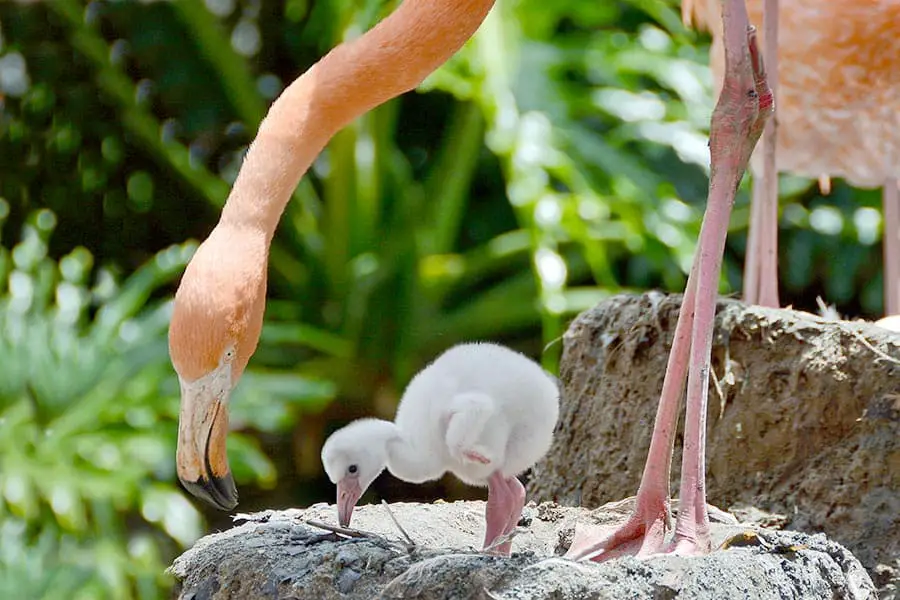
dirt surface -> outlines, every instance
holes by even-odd
[[[822,532],[851,549],[867,568],[879,586],[882,599],[900,598],[900,403],[900,336],[864,322],[828,321],[808,313],[752,307],[724,298],[718,306],[709,401],[707,466],[709,502],[726,507],[755,506],[784,516],[771,517],[772,524],[807,532]],[[681,297],[653,294],[616,296],[579,316],[565,335],[561,374],[563,402],[555,442],[547,457],[537,465],[528,485],[530,498],[594,507],[636,492],[644,463]],[[677,491],[681,453],[681,437],[677,438],[672,489]]]
[[[336,523],[336,507],[320,504],[305,510],[275,511],[239,516],[243,524],[222,533],[206,536],[177,560],[171,569],[180,582],[178,600],[344,599],[513,600],[688,599],[696,600],[729,599],[765,600],[838,598],[852,600],[875,599],[874,587],[866,571],[847,550],[823,536],[761,529],[753,524],[738,525],[734,518],[714,511],[713,536],[716,545],[750,529],[759,532],[744,545],[734,545],[698,559],[662,556],[640,561],[631,557],[601,563],[577,563],[555,557],[569,546],[576,520],[604,524],[621,521],[631,509],[627,502],[601,510],[565,508],[552,503],[528,504],[519,525],[522,532],[514,541],[512,558],[490,557],[477,552],[483,535],[483,501],[430,504],[391,504],[391,510],[416,545],[410,548],[382,505],[361,506],[354,514],[354,526],[377,535],[370,538],[346,539],[304,523],[308,520]]]

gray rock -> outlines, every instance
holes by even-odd
[[[639,561],[631,556],[602,563],[575,563],[559,557],[571,539],[576,520],[606,524],[623,519],[631,508],[627,501],[590,512],[549,503],[528,506],[510,559],[479,554],[483,529],[483,501],[430,504],[391,504],[391,509],[416,546],[408,548],[383,506],[360,506],[354,516],[354,526],[371,533],[371,537],[347,539],[306,524],[307,520],[335,522],[336,507],[320,504],[305,510],[270,511],[240,517],[246,522],[227,531],[205,537],[176,560],[171,570],[180,582],[179,600],[247,599],[448,599],[520,600],[531,599],[728,599],[842,598],[860,600],[876,598],[873,583],[858,561],[843,547],[823,536],[764,529],[752,524],[738,524],[732,516],[714,511],[713,536],[715,545],[751,529],[757,535],[737,538],[744,541],[700,558],[661,556]]]
[[[772,512],[767,525],[809,532],[822,532],[853,551],[879,585],[881,598],[900,600],[900,419],[900,336],[869,323],[827,320],[808,313],[748,306],[735,300],[719,300],[711,370],[707,438],[707,500],[738,514],[744,506]],[[578,316],[565,334],[560,376],[562,387],[561,412],[553,447],[534,470],[528,488],[530,498],[593,507],[634,492],[639,483],[682,296],[650,293],[615,296]],[[681,467],[681,439],[678,435],[672,473],[675,491]]]

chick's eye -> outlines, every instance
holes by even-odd
[[[358,466],[354,464],[348,467],[348,472],[351,474],[356,474],[358,471]]]

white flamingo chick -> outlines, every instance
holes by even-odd
[[[510,533],[517,526],[525,501],[525,490],[517,476],[529,468],[549,450],[559,410],[559,392],[555,379],[534,362],[516,351],[491,343],[467,343],[452,347],[416,375],[408,385],[399,404],[394,422],[376,419],[360,419],[333,433],[324,444],[321,455],[324,467],[331,481],[336,484],[339,523],[348,526],[357,501],[376,477],[386,468],[399,479],[413,483],[436,480],[448,471],[469,485],[488,487],[484,549],[508,556],[511,545],[509,541],[491,547],[498,538]]]

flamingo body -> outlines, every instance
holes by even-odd
[[[779,0],[778,63],[778,121],[777,138],[778,170],[813,178],[824,176],[839,177],[858,187],[881,187],[888,178],[900,177],[900,37],[896,34],[900,19],[900,0]],[[720,0],[683,0],[682,9],[686,19],[712,32],[711,65],[718,95],[721,89],[724,69]],[[746,0],[750,23],[763,24],[763,0]],[[756,151],[750,164],[755,175],[761,173],[762,151]],[[765,40],[765,29],[758,32],[762,44]]]
[[[774,145],[764,138],[761,151],[755,152],[750,165],[755,181],[744,281],[745,300],[769,306],[779,306],[777,276],[777,238],[778,220],[776,172],[788,172],[819,179],[824,190],[830,189],[830,177],[841,177],[857,187],[883,187],[884,241],[884,309],[887,314],[900,312],[900,106],[900,39],[895,32],[900,19],[900,0],[749,0],[747,6],[751,22],[763,23],[763,6],[778,18],[766,20],[761,37],[777,32],[777,43],[766,45],[767,58],[773,66],[772,86],[779,100],[779,117],[766,129],[766,137],[775,135]],[[723,74],[723,40],[718,0],[682,0],[684,21],[712,31],[711,65],[717,88],[721,89]]]

